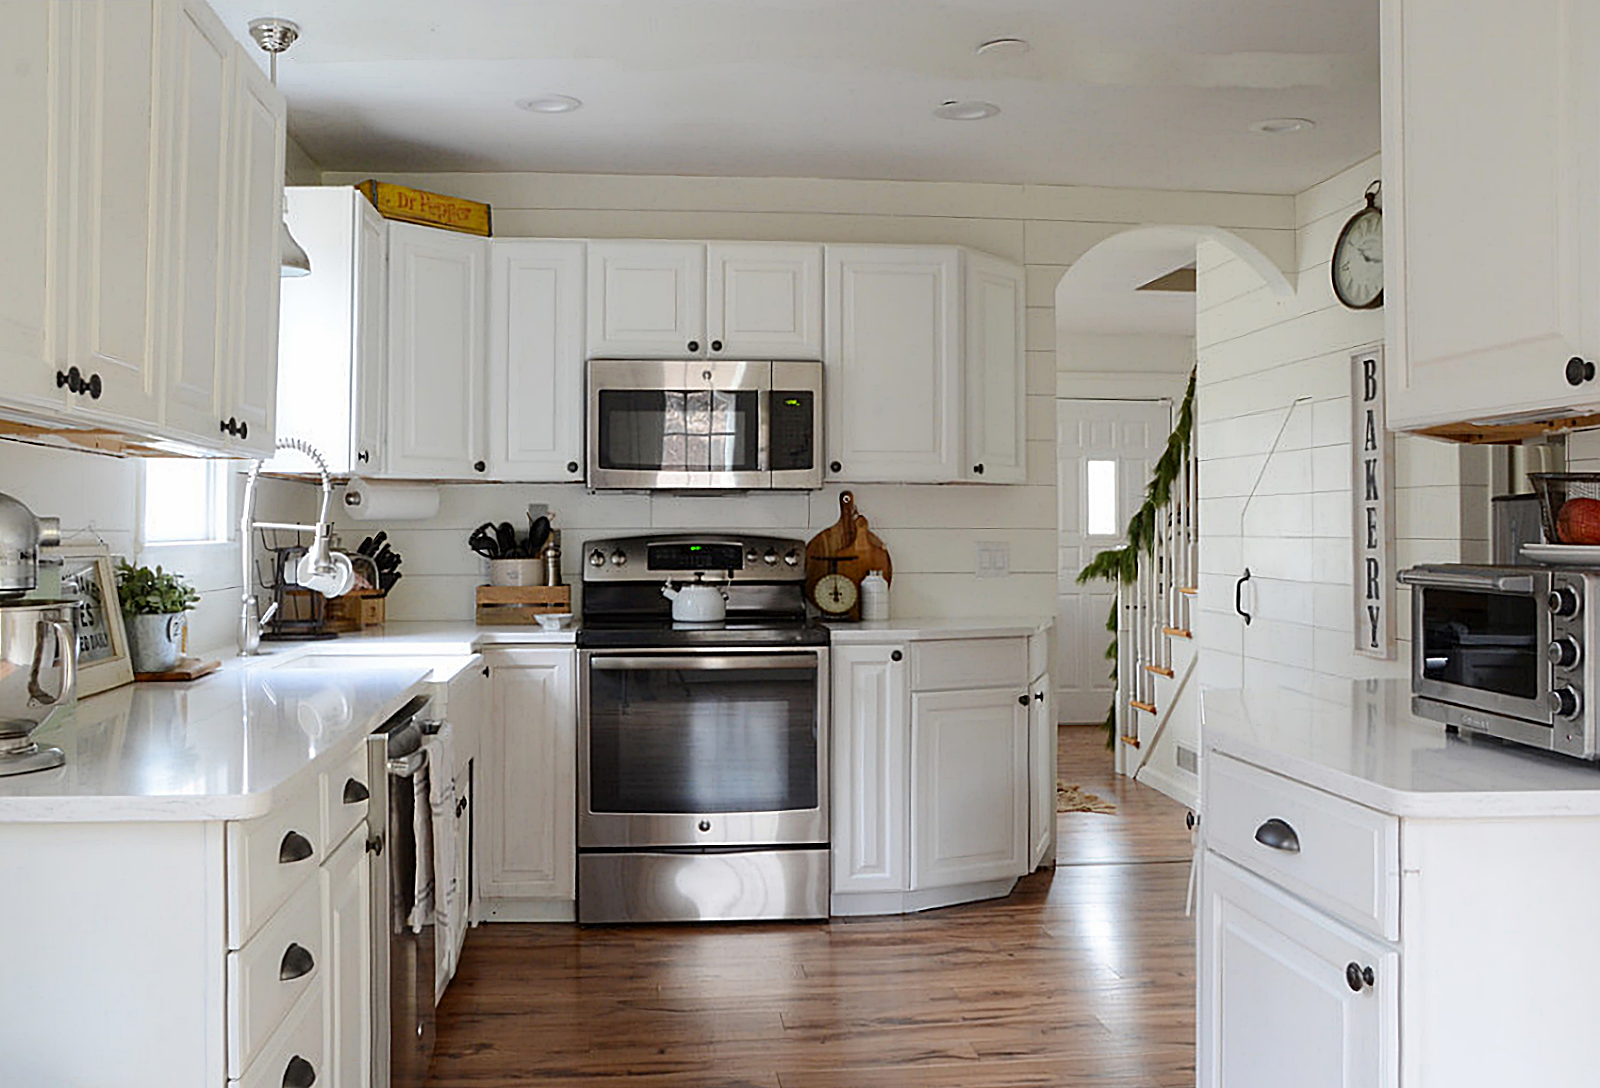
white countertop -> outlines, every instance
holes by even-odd
[[[1053,619],[1046,617],[970,617],[960,618],[896,617],[886,621],[826,622],[832,642],[836,644],[881,642],[890,639],[913,640],[1000,637],[1026,637],[1047,629],[1053,624]]]
[[[1574,759],[1484,739],[1468,739],[1446,733],[1441,724],[1411,714],[1408,680],[1352,681],[1347,696],[1318,698],[1282,689],[1209,690],[1202,693],[1203,737],[1206,748],[1287,776],[1386,813],[1412,818],[1480,818],[1514,816],[1600,815],[1600,768]]]

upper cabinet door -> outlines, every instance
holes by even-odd
[[[353,296],[355,308],[353,330],[355,340],[352,364],[354,369],[353,444],[350,455],[354,472],[376,474],[384,471],[387,358],[387,285],[388,229],[386,221],[363,195],[351,194],[357,211]]]
[[[1600,378],[1569,385],[1565,369],[1570,358],[1600,362],[1600,297],[1600,78],[1593,60],[1600,47],[1600,10],[1589,0],[1531,0],[1516,4],[1460,4],[1445,0],[1384,0],[1382,7],[1383,185],[1388,421],[1399,428],[1600,404]]]
[[[825,311],[825,375],[827,471],[831,481],[944,482],[962,479],[960,355],[961,252],[954,247],[841,245],[826,247]]]
[[[241,58],[235,65],[229,137],[229,197],[228,247],[229,347],[228,416],[238,422],[233,447],[270,454],[274,446],[278,355],[277,351],[281,254],[282,198],[285,152],[285,101],[257,66]]]
[[[966,353],[966,475],[973,481],[995,483],[1022,483],[1026,477],[1026,359],[1024,349],[1024,269],[983,253],[967,252],[965,283]]]
[[[707,351],[710,356],[737,359],[821,359],[823,343],[822,294],[822,247],[818,245],[769,243],[710,243],[707,248]]]
[[[569,482],[583,479],[583,349],[585,243],[564,241],[497,241],[492,244],[489,313],[489,389],[490,475],[497,479],[536,482]]]
[[[485,298],[488,241],[483,238],[409,224],[391,223],[389,241],[388,476],[453,479],[486,478],[487,466],[483,439],[482,410],[485,394]]]
[[[71,40],[74,129],[70,144],[72,191],[66,258],[68,288],[59,301],[65,311],[66,363],[91,382],[90,393],[68,397],[72,410],[118,422],[153,425],[159,422],[159,391],[155,345],[152,250],[157,222],[156,149],[164,146],[157,124],[157,4],[120,0],[99,0],[59,6]]]
[[[196,2],[172,6],[164,35],[162,85],[166,161],[161,206],[165,270],[161,283],[163,422],[166,429],[220,447],[226,445],[224,400],[228,373],[226,362],[225,224],[228,218],[226,132],[233,81],[233,41],[207,6]]]
[[[17,404],[59,408],[67,395],[54,379],[65,349],[56,342],[59,319],[54,309],[62,299],[58,259],[63,229],[69,105],[65,25],[72,20],[72,6],[42,2],[6,4],[6,33],[0,37],[0,137],[7,154],[0,157],[0,190],[7,206],[0,220],[0,380],[0,399]]]
[[[590,242],[588,249],[588,352],[596,357],[694,358],[707,351],[705,317],[706,246],[700,243],[666,242]]]

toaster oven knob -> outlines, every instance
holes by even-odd
[[[627,561],[627,556],[625,552],[620,549],[612,551],[609,558],[612,565],[618,567],[625,565]]]
[[[795,548],[791,548],[784,556],[784,562],[791,567],[797,566],[800,562],[801,556],[799,549]]]
[[[1559,717],[1567,719],[1576,718],[1582,709],[1582,702],[1580,694],[1574,689],[1570,687],[1562,687],[1552,691],[1550,697],[1550,709]]]
[[[607,559],[605,555],[600,549],[595,549],[589,554],[588,561],[592,567],[603,567]]]
[[[1551,664],[1559,668],[1571,668],[1576,666],[1580,663],[1582,655],[1581,646],[1575,637],[1562,637],[1554,640],[1548,646],[1547,655]]]
[[[1550,612],[1558,617],[1569,617],[1577,615],[1580,608],[1580,600],[1575,590],[1568,586],[1561,586],[1553,589],[1547,597],[1547,604]]]
[[[776,565],[779,557],[775,549],[768,549],[763,556],[764,562],[768,565]]]

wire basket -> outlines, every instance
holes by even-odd
[[[1600,473],[1588,472],[1572,473],[1530,473],[1529,477],[1540,500],[1542,522],[1546,541],[1550,543],[1565,543],[1558,534],[1557,525],[1559,513],[1563,505],[1571,499],[1583,498],[1600,500]]]

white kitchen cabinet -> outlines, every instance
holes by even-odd
[[[952,246],[827,246],[824,311],[826,316],[825,375],[827,479],[841,482],[943,482],[962,478],[961,289],[960,251]]]
[[[481,798],[482,818],[474,825],[479,837],[479,869],[485,918],[505,920],[571,920],[574,916],[576,849],[576,756],[575,653],[570,649],[520,649],[495,652],[490,659],[492,702],[490,725],[482,747],[482,772],[476,783]]]
[[[919,887],[966,885],[1015,877],[1028,869],[1029,777],[1029,696],[1011,688],[912,694],[912,882]]]
[[[1029,756],[1029,871],[1035,870],[1053,860],[1056,840],[1056,789],[1059,733],[1055,710],[1054,694],[1048,673],[1039,673],[1030,686],[1031,703],[1028,710]]]
[[[292,187],[285,191],[288,226],[311,260],[313,275],[281,279],[278,361],[277,428],[282,435],[308,440],[323,453],[333,474],[380,474],[382,467],[382,393],[387,234],[384,220],[361,193],[351,187]],[[282,458],[283,471],[304,472],[307,462],[295,452]]]
[[[1024,483],[1026,478],[1026,373],[1024,343],[1025,288],[1022,268],[984,253],[966,251],[963,255],[965,267],[965,432],[966,458],[962,468],[968,479],[993,483]]]
[[[488,349],[489,474],[493,479],[533,482],[570,482],[583,480],[584,430],[585,243],[572,241],[496,240],[491,254]]]
[[[707,244],[706,354],[731,359],[821,359],[823,351],[822,283],[822,246],[815,244],[733,242]]]
[[[1399,1082],[1399,955],[1382,942],[1363,936],[1213,854],[1206,859],[1200,925],[1201,937],[1200,1060],[1197,1072],[1200,1088],[1264,1088],[1286,1084],[1302,1088],[1394,1088]],[[1352,988],[1348,972],[1354,964],[1358,988]],[[1364,972],[1371,969],[1372,983],[1365,982]]]
[[[695,358],[706,351],[706,247],[704,243],[664,241],[594,241],[588,245],[588,353],[595,357]]]
[[[837,645],[831,650],[832,698],[832,773],[831,852],[833,893],[907,891],[909,887],[909,809],[910,696],[906,645],[894,643],[877,645]]]
[[[1600,377],[1568,384],[1568,359],[1600,363],[1600,83],[1592,60],[1600,48],[1600,9],[1586,0],[1532,0],[1517,4],[1453,4],[1445,0],[1384,0],[1381,6],[1386,371],[1388,423],[1396,429],[1544,412],[1555,415],[1600,405]]]
[[[330,1083],[335,1088],[363,1088],[371,1083],[373,1061],[371,1050],[372,1026],[371,869],[367,861],[367,824],[363,820],[323,864],[320,877],[324,923],[323,949],[326,962],[325,1036]]]
[[[486,297],[489,241],[479,237],[404,223],[390,223],[389,228],[387,422],[386,475],[399,477],[457,479],[484,478],[487,472],[485,431]]]

